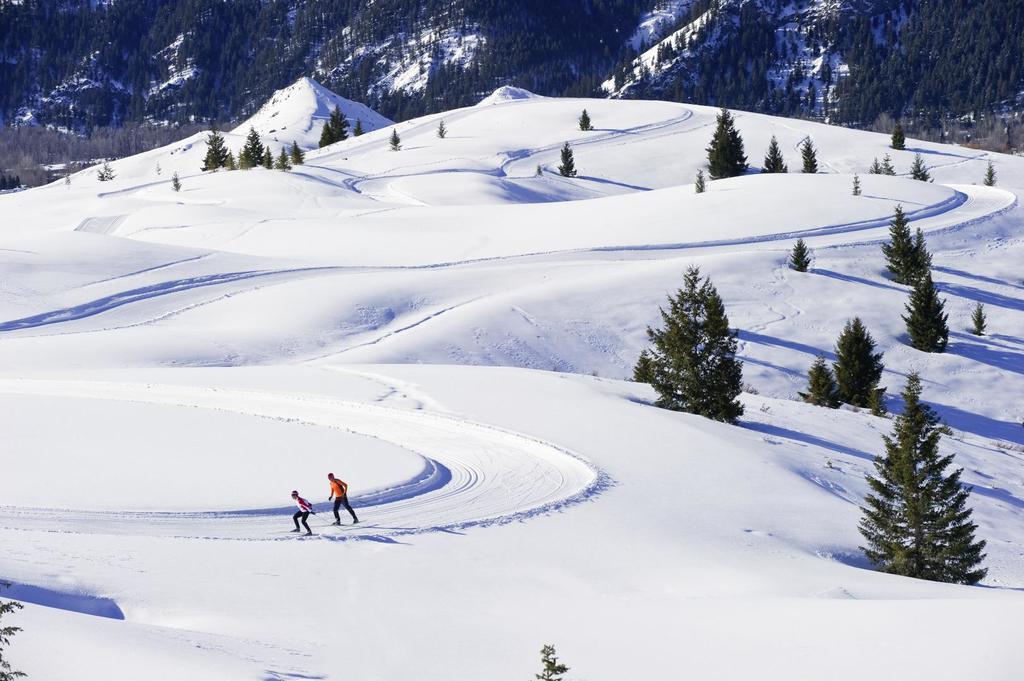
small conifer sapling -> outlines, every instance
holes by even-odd
[[[593,127],[591,119],[586,109],[583,110],[578,120],[579,128],[582,131],[592,131]]]
[[[983,182],[985,186],[991,187],[996,185],[997,176],[992,161],[989,161],[987,165],[986,171]]]
[[[180,180],[178,173],[174,172],[172,176],[171,185],[172,189],[176,192],[180,192],[182,186]]]
[[[810,252],[802,238],[798,239],[793,248],[789,256],[789,265],[791,269],[800,272],[806,272],[811,262]]]
[[[564,177],[577,177],[577,172],[574,160],[574,154],[568,142],[565,143],[560,153],[560,164],[558,168],[560,175]]]
[[[396,129],[393,128],[391,135],[389,139],[389,146],[390,150],[396,152],[401,149],[401,139]]]
[[[706,192],[706,178],[703,169],[698,169],[695,181],[695,193],[699,194]]]
[[[985,333],[987,325],[987,317],[982,303],[977,302],[972,310],[971,316],[972,326],[971,333],[977,336],[983,336]]]
[[[802,168],[802,173],[813,174],[818,172],[818,164],[816,154],[816,150],[810,137],[807,137],[801,146]]]

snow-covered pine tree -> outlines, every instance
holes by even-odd
[[[564,664],[559,662],[553,645],[544,645],[541,650],[542,666],[542,673],[534,675],[538,681],[561,681],[570,668]]]
[[[698,169],[695,181],[695,194],[704,193],[706,190],[706,178],[703,169]]]
[[[287,152],[283,146],[282,147],[275,163],[275,168],[282,171],[286,171],[291,170],[292,166]]]
[[[897,122],[893,130],[891,137],[891,147],[895,150],[905,150],[905,145],[906,137],[901,123]]]
[[[301,149],[294,140],[290,150],[289,160],[292,166],[302,165],[304,162],[304,153]]]
[[[393,128],[389,140],[389,146],[390,150],[396,152],[401,149],[401,139],[395,128]]]
[[[583,110],[578,120],[579,126],[580,131],[593,131],[592,121],[586,109]]]
[[[723,108],[717,116],[717,125],[710,144],[707,149],[708,157],[708,166],[711,179],[718,179],[742,175],[748,168],[743,141],[735,126],[734,118],[728,110]]]
[[[859,177],[856,173],[853,178],[852,195],[855,196],[862,196],[861,183]]]
[[[881,168],[881,174],[889,176],[895,176],[895,169],[893,165],[892,160],[889,154],[885,154],[882,161]]]
[[[987,570],[983,568],[985,541],[975,539],[976,524],[971,519],[972,509],[967,506],[970,490],[960,482],[961,468],[945,474],[953,464],[953,456],[939,453],[942,427],[934,411],[920,400],[922,389],[919,374],[912,373],[903,392],[904,410],[895,420],[891,435],[883,436],[886,454],[875,458],[875,475],[866,477],[871,491],[866,498],[859,527],[866,544],[861,548],[870,562],[883,572],[921,579],[962,584],[975,584],[985,577]]]
[[[564,177],[577,177],[577,172],[574,160],[574,154],[568,142],[565,142],[560,154],[560,158],[561,162],[558,168],[560,175]]]
[[[770,141],[766,154],[762,171],[764,173],[788,173],[788,168],[785,163],[777,138],[773,135]]]
[[[4,649],[10,646],[11,637],[22,631],[20,627],[12,626],[0,626],[0,681],[13,681],[17,679],[26,677],[25,673],[12,669],[10,661],[4,658]],[[24,607],[21,603],[14,601],[0,601],[0,619],[12,614]],[[11,586],[7,583],[0,582],[0,586],[6,587]]]
[[[944,352],[948,343],[948,314],[944,312],[945,302],[939,298],[937,291],[929,271],[916,284],[906,305],[907,315],[902,317],[906,324],[911,346],[923,352],[936,353]]]
[[[807,403],[830,408],[838,408],[841,404],[837,386],[832,371],[823,356],[818,356],[808,372],[808,385],[807,392],[798,392],[799,396]]]
[[[876,156],[874,159],[872,164],[869,168],[869,174],[874,174],[878,175],[883,174],[883,169]]]
[[[971,333],[977,336],[983,336],[985,333],[987,325],[987,317],[982,303],[977,302],[972,310],[971,316],[972,326]]]
[[[207,144],[207,150],[201,170],[205,172],[212,171],[228,167],[228,158],[230,153],[226,146],[223,136],[214,124],[208,134],[206,142]]]
[[[110,163],[105,161],[101,167],[97,172],[97,179],[102,182],[110,181],[116,178],[116,173],[109,164]]]
[[[912,179],[927,182],[933,181],[922,156],[916,153],[915,158],[910,170],[910,175]]]
[[[896,205],[894,216],[890,223],[890,240],[881,247],[887,263],[887,268],[897,283],[909,285],[913,283],[916,264],[915,248],[908,221],[901,205]]]
[[[800,272],[806,272],[810,264],[811,260],[810,252],[802,238],[796,241],[790,254],[788,260],[789,267],[794,270]]]
[[[447,129],[445,123],[443,119],[441,119],[438,124],[436,134],[439,139],[444,139],[447,134]]]
[[[832,364],[840,399],[845,403],[864,408],[870,406],[873,392],[877,389],[884,367],[881,353],[874,353],[875,342],[859,318],[855,318],[847,322],[837,341],[835,351],[836,361]]]
[[[182,186],[180,180],[178,173],[174,172],[172,176],[171,183],[172,190],[176,192],[180,192]]]
[[[640,375],[649,376],[651,384],[659,394],[656,405],[663,408],[697,414],[712,419],[733,423],[743,414],[743,405],[736,399],[742,391],[742,362],[736,358],[737,334],[730,327],[721,298],[709,279],[702,279],[698,267],[689,267],[684,276],[684,287],[668,298],[669,308],[660,310],[663,327],[647,330],[652,346],[643,360],[650,368],[639,367]]]
[[[818,172],[818,164],[816,154],[816,150],[810,137],[806,137],[801,146],[802,168],[803,173],[813,174]]]
[[[996,184],[997,177],[993,162],[988,160],[988,162],[985,175],[983,181],[984,185],[990,187],[995,186]]]

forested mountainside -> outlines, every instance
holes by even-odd
[[[1021,108],[1024,73],[1024,0],[505,0],[271,0],[264,2],[224,2],[220,0],[0,0],[0,115],[5,123],[40,122],[80,130],[132,121],[181,122],[238,119],[253,112],[274,90],[308,74],[345,97],[365,102],[395,120],[472,103],[501,84],[513,84],[546,95],[577,94],[674,99],[789,115],[811,116],[850,125],[869,125],[881,115],[932,121]]]

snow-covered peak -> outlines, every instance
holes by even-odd
[[[318,146],[322,126],[336,106],[340,107],[352,127],[357,120],[361,121],[363,130],[367,132],[392,125],[393,122],[363,104],[349,100],[336,94],[311,78],[303,77],[287,87],[276,91],[264,105],[251,117],[238,126],[233,132],[244,135],[251,126],[257,130],[263,138],[288,143],[295,141],[303,148],[310,149]]]
[[[480,101],[476,106],[485,106],[515,101],[531,99],[541,99],[544,97],[522,88],[511,86],[502,86]]]

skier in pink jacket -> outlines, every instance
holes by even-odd
[[[306,530],[306,535],[313,535],[307,521],[311,513],[316,514],[312,509],[312,504],[300,496],[297,490],[291,491],[291,497],[296,504],[299,510],[293,516],[293,520],[295,524],[295,529],[291,532],[300,532],[299,521],[301,521]]]

